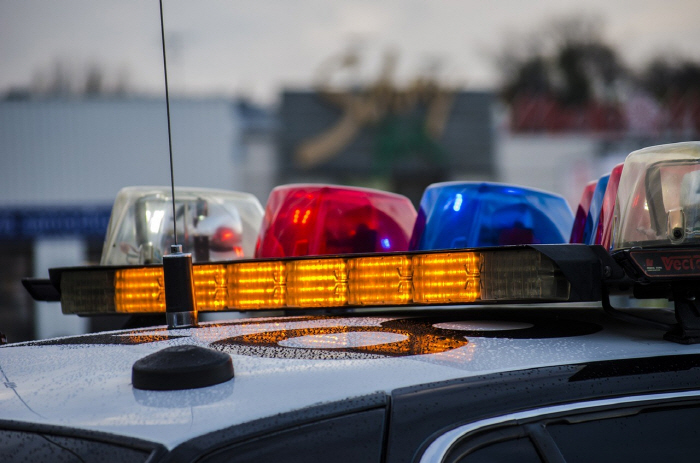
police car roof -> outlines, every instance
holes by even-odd
[[[112,332],[9,345],[0,349],[0,367],[6,387],[0,389],[0,407],[3,419],[103,432],[153,441],[171,449],[183,442],[217,430],[304,409],[319,404],[335,403],[376,393],[388,394],[398,388],[493,373],[609,360],[700,353],[700,345],[684,346],[662,340],[658,331],[609,319],[598,309],[471,308],[465,311],[443,310],[364,316],[307,316],[249,319],[204,324],[194,329],[168,330],[164,327]],[[214,386],[178,391],[147,391],[134,388],[131,383],[132,365],[138,360],[167,346],[196,345],[218,349],[232,355],[235,371],[234,379]]]

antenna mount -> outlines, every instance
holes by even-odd
[[[182,245],[177,244],[178,238],[176,224],[177,220],[175,202],[175,197],[172,141],[166,54],[162,0],[160,0],[160,11],[161,31],[167,115],[170,168],[173,220],[173,240],[176,244],[172,245],[170,254],[163,256],[163,268],[166,304],[166,317],[168,329],[175,329],[197,327],[197,309],[193,279],[192,258],[191,253],[183,253]]]

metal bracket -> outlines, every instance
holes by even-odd
[[[695,296],[695,292],[688,288],[674,288],[674,298],[675,316],[678,323],[664,335],[664,339],[681,344],[695,344],[700,343],[700,304]]]
[[[675,325],[673,325],[648,318],[642,317],[626,312],[625,312],[613,307],[610,302],[608,291],[604,291],[601,300],[604,311],[613,318],[626,322],[649,327],[656,329],[667,330],[672,330]]]

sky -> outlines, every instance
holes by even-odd
[[[169,78],[172,92],[208,95],[244,95],[262,103],[275,103],[281,88],[306,88],[316,81],[322,64],[353,45],[359,50],[361,58],[358,75],[368,81],[377,77],[383,55],[390,50],[398,54],[397,83],[406,83],[431,63],[440,63],[440,76],[447,84],[467,88],[495,88],[500,77],[494,58],[509,45],[517,44],[528,34],[543,30],[555,19],[582,15],[599,21],[605,40],[619,51],[625,64],[638,68],[656,55],[680,56],[700,61],[700,0],[586,0],[541,0],[536,2],[519,0],[254,0],[202,1],[164,0],[164,8]],[[80,79],[92,64],[107,72],[106,85],[124,82],[134,91],[156,94],[163,91],[162,61],[158,2],[154,0],[0,0],[0,91],[44,83],[58,62]]]

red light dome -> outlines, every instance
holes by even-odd
[[[269,197],[256,249],[256,257],[282,257],[333,254],[403,251],[408,250],[408,244],[417,213],[409,199],[401,195],[370,189],[324,185],[302,184],[281,186],[274,189]]]

